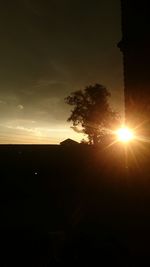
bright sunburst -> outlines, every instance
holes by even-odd
[[[117,138],[119,142],[120,141],[126,143],[132,141],[134,139],[134,135],[132,130],[128,128],[124,127],[121,128],[116,131]]]

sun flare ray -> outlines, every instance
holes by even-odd
[[[134,134],[132,130],[128,128],[124,127],[121,128],[116,131],[117,138],[119,142],[120,141],[124,143],[127,143],[133,140],[134,138]]]

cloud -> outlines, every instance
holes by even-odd
[[[83,130],[78,128],[79,127],[73,126],[69,127],[72,129],[77,133],[84,133],[84,131]]]
[[[7,104],[6,101],[0,100],[0,104],[4,105]]]
[[[22,110],[24,109],[24,106],[20,104],[17,106],[17,109]]]

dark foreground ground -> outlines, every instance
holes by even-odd
[[[125,150],[122,145],[118,144],[110,148],[105,149],[83,146],[72,147],[29,145],[24,146],[18,145],[0,145],[0,241],[1,245],[0,254],[0,266],[80,266],[78,264],[94,266],[150,266],[150,165],[150,150],[147,144],[143,146],[135,144]]]

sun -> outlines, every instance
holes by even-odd
[[[132,130],[128,128],[124,127],[121,128],[116,131],[117,138],[119,142],[120,141],[124,143],[127,143],[133,140],[134,138],[134,134]]]

